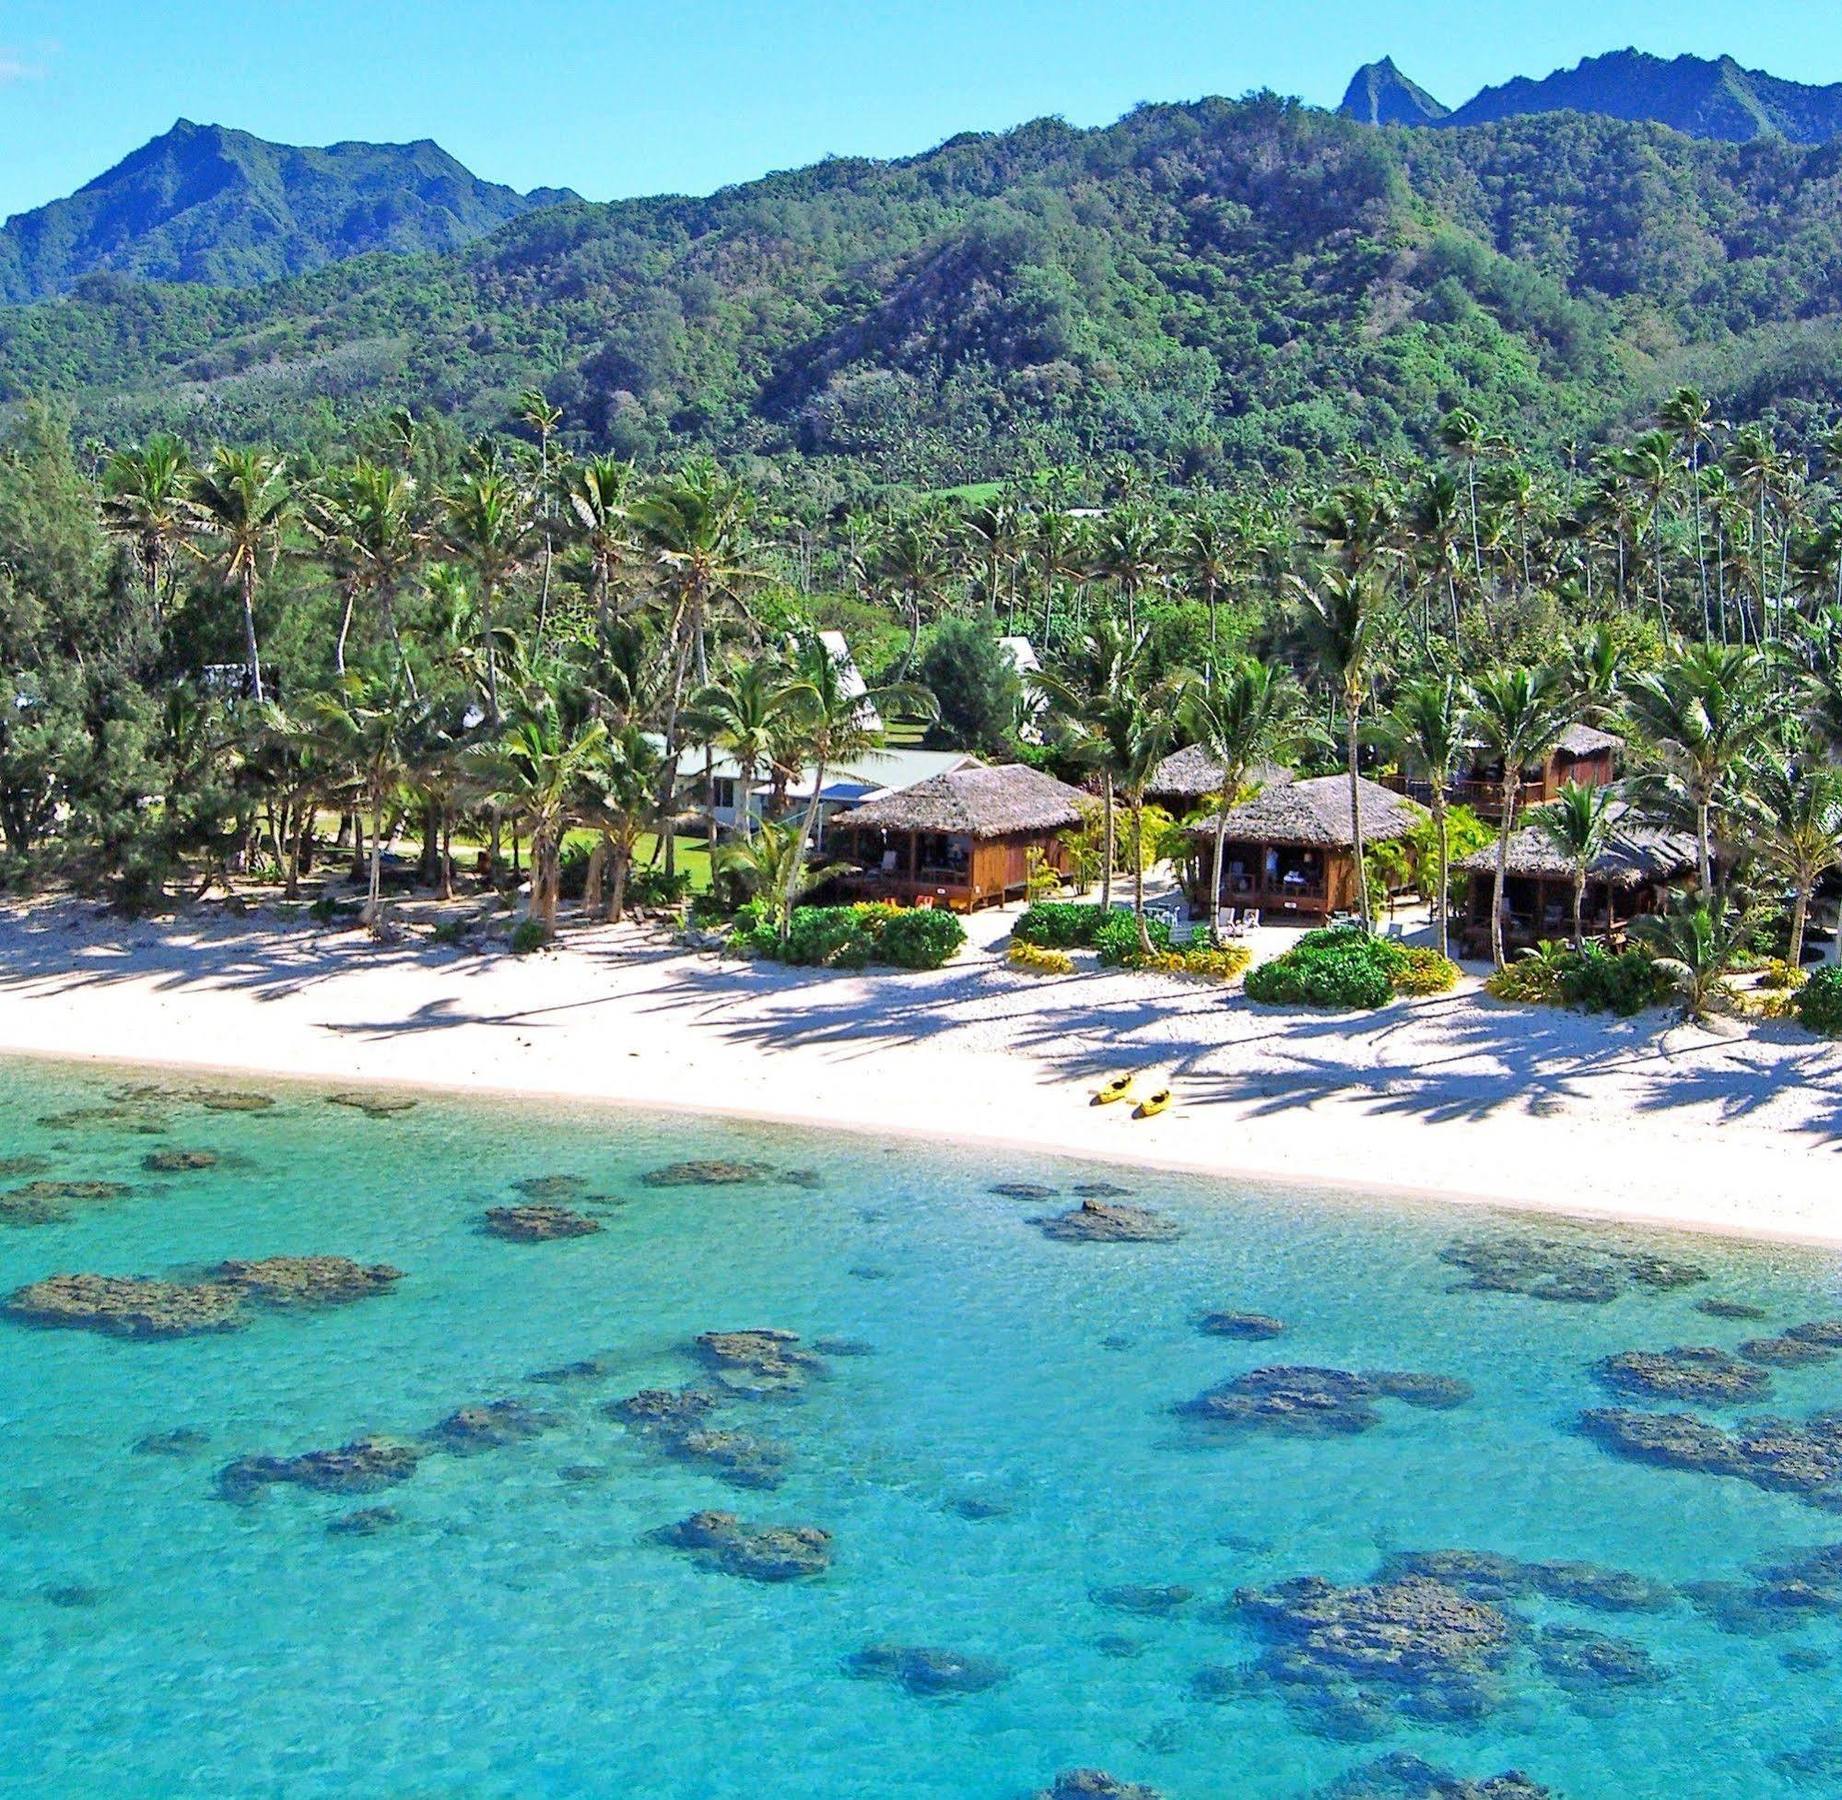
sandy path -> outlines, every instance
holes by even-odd
[[[686,955],[631,927],[577,934],[566,949],[522,960],[204,914],[176,923],[126,925],[62,903],[0,912],[0,1051],[531,1093],[704,1109],[841,1126],[1016,1144],[1164,1164],[1842,1243],[1842,1050],[1780,1025],[1725,1038],[1672,1025],[1658,1014],[1630,1023],[1501,1006],[1472,990],[1351,1018],[1265,1011],[1186,983],[1132,975],[1020,976],[980,948],[937,974],[827,975]],[[1098,1076],[1129,1068],[1172,1079],[1179,1102],[1157,1121],[1086,1104]]]

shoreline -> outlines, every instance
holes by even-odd
[[[1842,1245],[1833,1156],[1842,1146],[1842,1048],[1780,1031],[1731,1040],[1674,1027],[1657,1015],[1627,1022],[1504,1007],[1469,991],[1352,1016],[1261,1010],[1182,981],[1126,975],[1018,976],[984,947],[932,975],[797,971],[686,954],[631,928],[594,929],[530,959],[374,944],[352,933],[318,933],[218,915],[125,927],[61,902],[0,912],[0,1054],[39,1060],[628,1108],[926,1140],[1316,1190],[1827,1247]],[[1096,1079],[1118,1067],[1172,1082],[1178,1101],[1162,1118],[1131,1122],[1127,1106],[1089,1107]]]

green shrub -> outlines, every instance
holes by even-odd
[[[1670,987],[1646,951],[1633,947],[1617,953],[1595,943],[1578,952],[1559,942],[1546,942],[1492,975],[1484,985],[1493,996],[1514,1003],[1559,1005],[1629,1017],[1662,1001]]]
[[[1250,998],[1265,1004],[1298,1004],[1345,1009],[1374,1009],[1393,997],[1395,976],[1408,966],[1406,948],[1355,929],[1342,928],[1309,932],[1281,956],[1250,971],[1244,988]]]
[[[881,934],[881,959],[899,968],[928,971],[940,967],[966,943],[966,930],[958,916],[945,909],[899,909],[883,923]]]
[[[1795,1003],[1798,1017],[1805,1027],[1818,1034],[1831,1037],[1842,1036],[1842,965],[1829,964],[1811,973],[1797,991]]]
[[[1142,950],[1137,919],[1131,912],[1115,908],[1106,912],[1087,940],[1096,951],[1103,966],[1113,967],[1126,966],[1141,958]],[[1147,915],[1145,922],[1147,935],[1155,954],[1171,950],[1170,926],[1163,919]]]
[[[1398,967],[1392,978],[1395,993],[1405,996],[1427,996],[1449,992],[1456,986],[1460,973],[1457,964],[1430,947],[1405,947],[1403,963]]]
[[[1087,947],[1093,943],[1095,932],[1105,915],[1100,907],[1089,903],[1040,901],[1028,906],[1013,928],[1012,936],[1015,941],[1047,948]]]
[[[630,903],[641,906],[673,906],[684,900],[690,894],[691,878],[687,871],[677,870],[668,875],[662,868],[634,870],[629,877],[626,897]]]
[[[887,903],[865,903],[840,907],[800,907],[793,910],[784,944],[771,923],[767,909],[756,901],[740,909],[728,946],[738,953],[775,958],[791,965],[856,970],[877,962],[910,969],[934,969],[945,963],[965,942],[965,928],[957,916],[943,909],[903,908]]]
[[[548,941],[548,935],[542,921],[528,917],[516,926],[510,936],[510,947],[513,953],[520,956],[528,955],[543,947]]]
[[[1617,953],[1597,944],[1589,944],[1580,952],[1567,952],[1562,960],[1560,975],[1560,996],[1566,1004],[1591,1012],[1607,1011],[1621,1017],[1630,1017],[1659,1002],[1669,993],[1669,984],[1646,951],[1633,947]]]
[[[560,899],[581,900],[586,892],[588,871],[594,847],[577,839],[565,844],[558,860],[558,891]]]

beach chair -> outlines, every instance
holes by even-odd
[[[1239,935],[1246,936],[1261,926],[1262,914],[1258,908],[1248,908],[1243,911]]]

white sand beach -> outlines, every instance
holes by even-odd
[[[68,900],[0,912],[0,1052],[692,1108],[840,1127],[1025,1146],[1143,1163],[1842,1244],[1842,1050],[1786,1025],[1752,1025],[1730,1036],[1682,1026],[1660,1012],[1627,1022],[1497,1004],[1475,988],[1352,1017],[1266,1010],[1185,981],[1123,973],[1042,978],[1011,971],[994,945],[1009,921],[983,917],[963,957],[939,973],[827,974],[685,953],[658,932],[631,926],[571,932],[564,948],[526,958],[323,930],[204,909],[175,921],[129,923]],[[1097,1079],[1127,1069],[1174,1086],[1173,1110],[1152,1121],[1088,1103]]]

